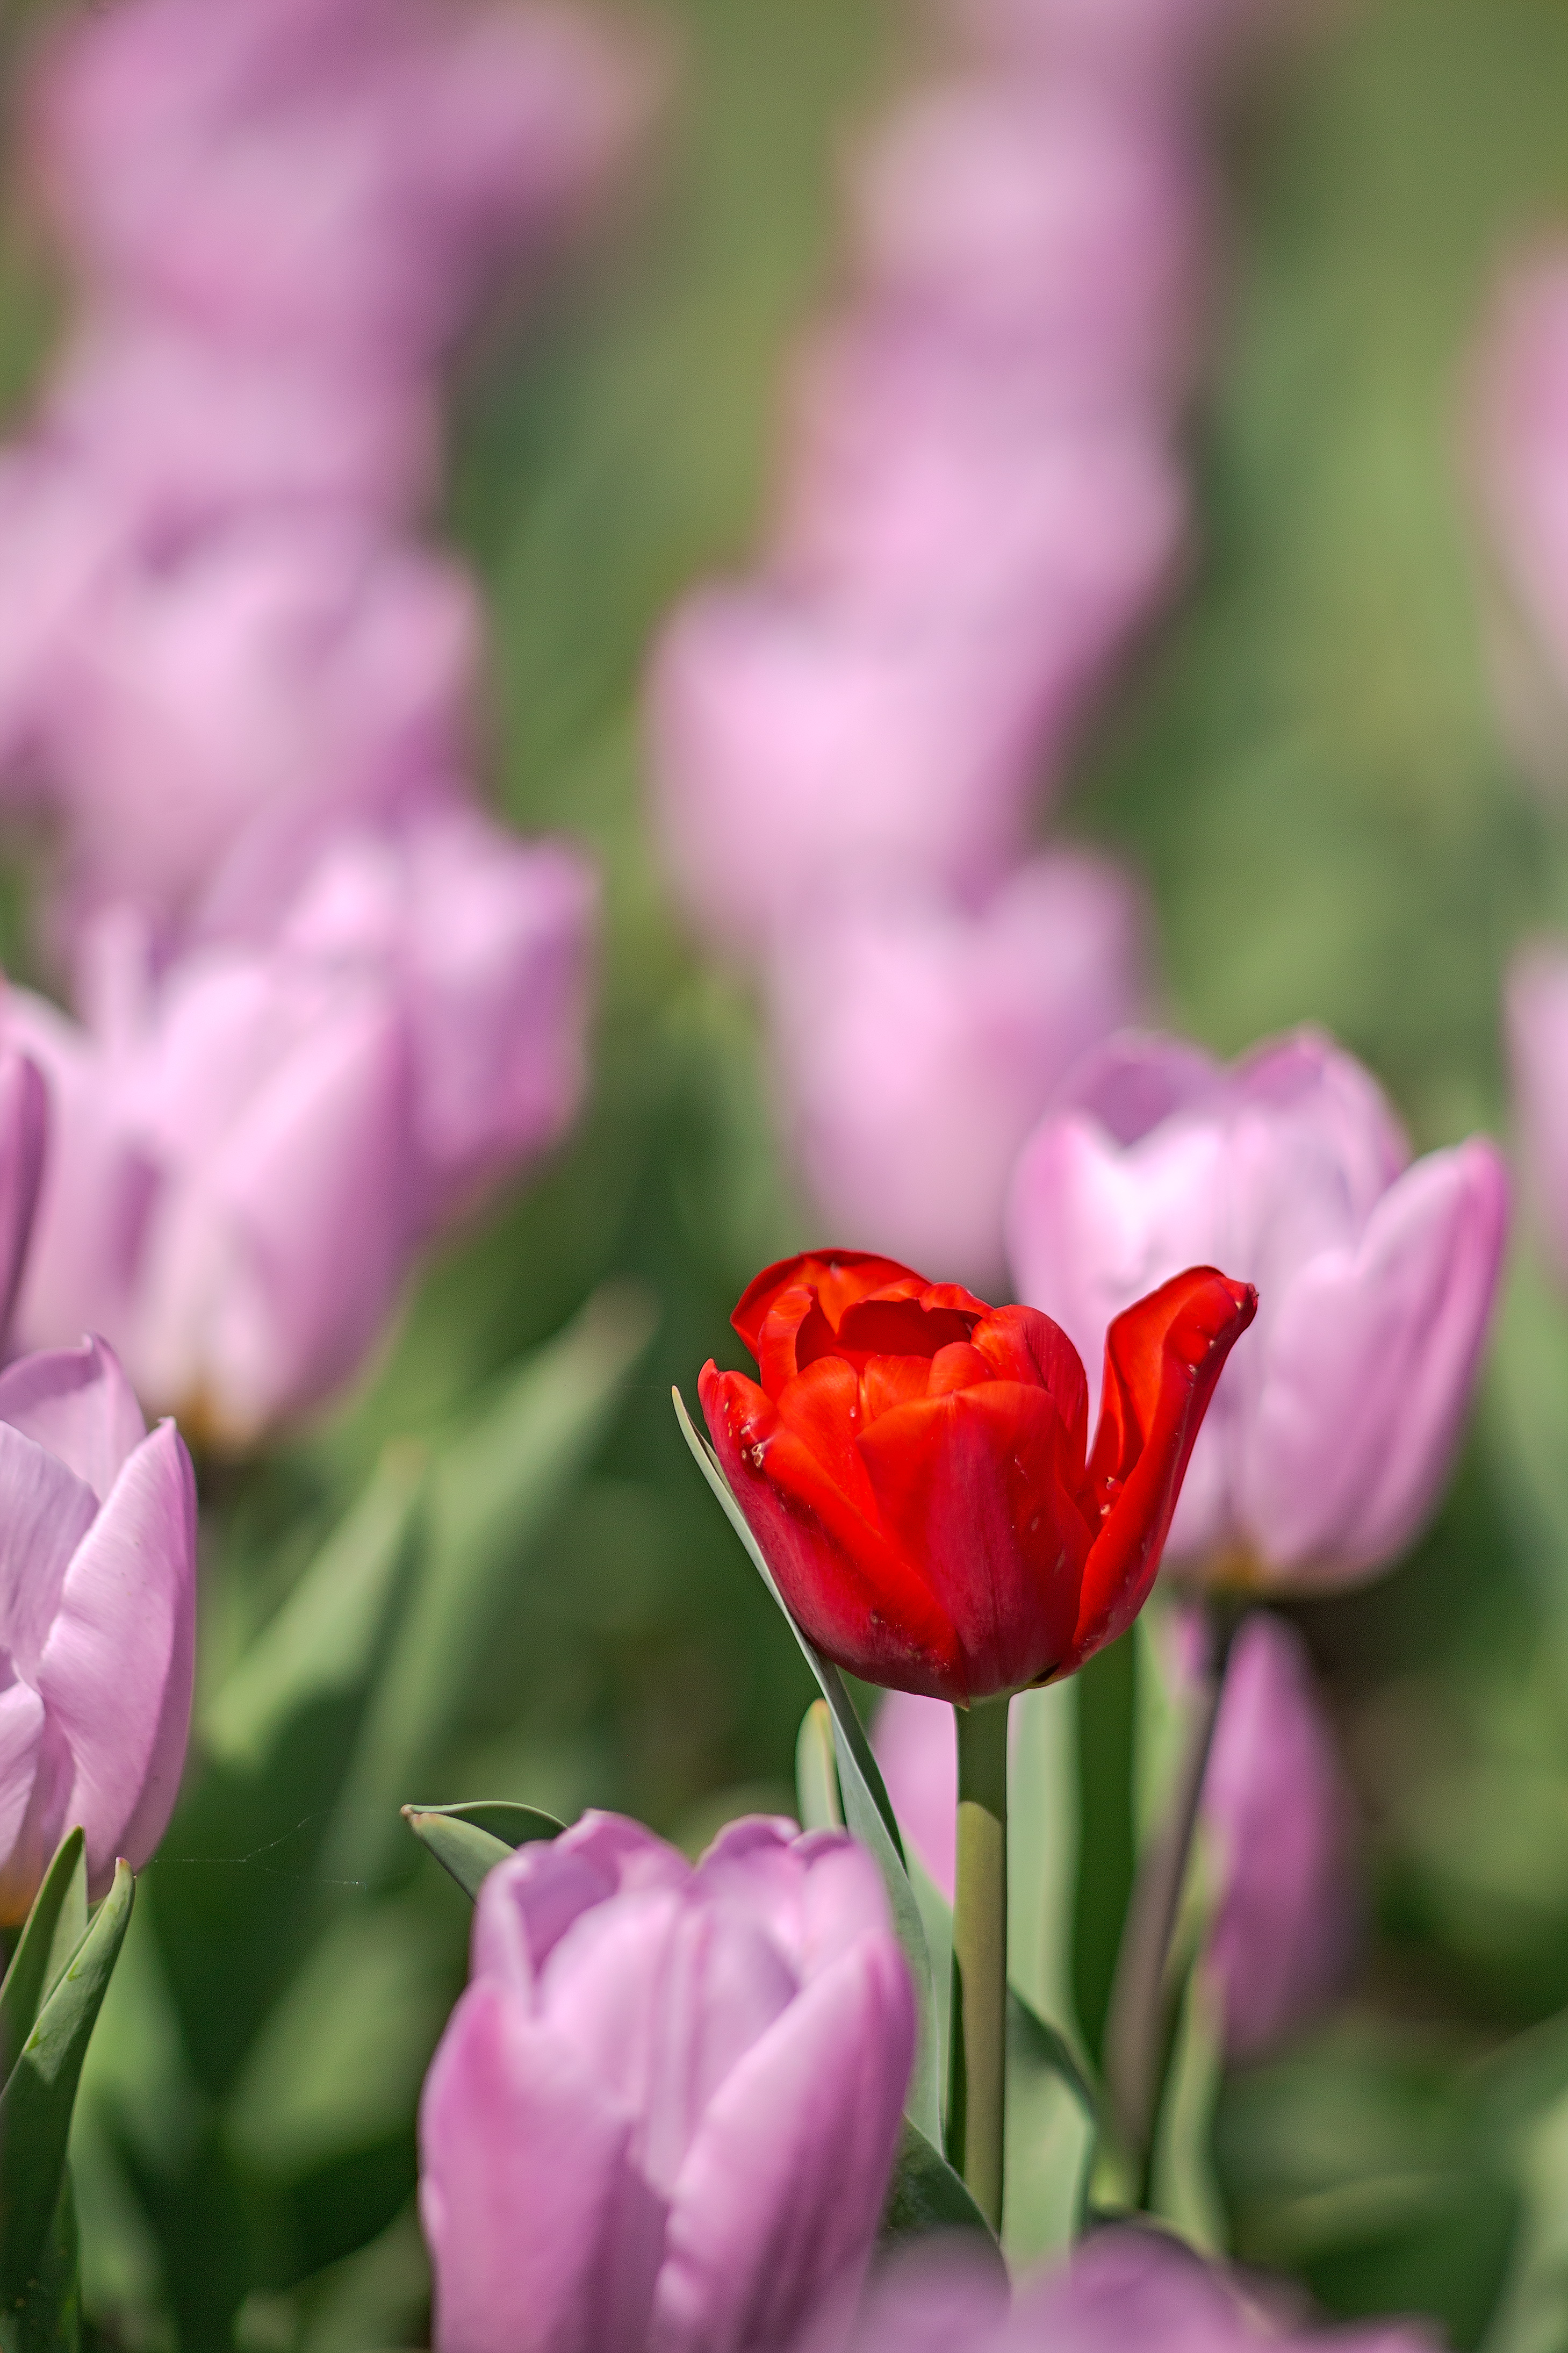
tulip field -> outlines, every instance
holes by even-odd
[[[1558,0],[17,0],[0,45],[0,2353],[1568,2353],[1568,15]]]

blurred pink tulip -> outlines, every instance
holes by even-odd
[[[427,794],[460,765],[479,638],[475,595],[458,569],[350,525],[320,521],[257,523],[203,540],[173,564],[118,565],[101,579],[56,659],[49,696],[38,723],[43,761],[67,826],[68,930],[107,901],[135,907],[160,934],[179,924],[230,864],[242,869],[253,896],[280,847],[309,851],[332,828]],[[298,882],[299,862],[274,885]]]
[[[1268,2312],[1269,2284],[1256,2273],[1236,2281],[1161,2229],[1125,2225],[1097,2230],[1063,2266],[1024,2284],[1012,2302],[995,2267],[958,2243],[928,2242],[887,2266],[874,2286],[848,2353],[1436,2353],[1425,2331],[1404,2323],[1381,2324],[1324,2333],[1297,2328],[1287,2316],[1296,2298],[1284,2287],[1278,2316]]]
[[[1134,1017],[1143,991],[1143,909],[1138,891],[1116,868],[1085,854],[1059,851],[1023,865],[978,912],[896,891],[834,895],[790,930],[769,994],[783,1113],[810,1190],[826,1226],[840,1237],[987,1292],[1005,1268],[1003,1215],[1012,1167],[1024,1139],[1069,1069],[1088,1050]]]
[[[1507,993],[1508,1033],[1516,1121],[1520,1131],[1524,1178],[1531,1203],[1560,1279],[1568,1282],[1568,948],[1541,941],[1519,955],[1510,969]]]
[[[0,1346],[8,1334],[27,1257],[42,1183],[47,1144],[47,1102],[45,1082],[37,1064],[26,1054],[0,1046]]]
[[[1172,100],[1235,68],[1238,49],[1244,59],[1293,35],[1322,10],[1322,0],[938,0],[938,12],[963,29],[994,67],[1069,69]]]
[[[1415,1162],[1371,1076],[1320,1033],[1305,1030],[1257,1050],[1229,1071],[1177,1041],[1131,1037],[1089,1058],[1026,1146],[1015,1176],[1008,1221],[1009,1254],[1019,1297],[1052,1314],[1093,1365],[1109,1319],[1152,1286],[1191,1263],[1220,1263],[1258,1287],[1258,1318],[1228,1365],[1193,1455],[1165,1554],[1173,1567],[1269,1587],[1309,1588],[1361,1580],[1396,1556],[1415,1536],[1444,1482],[1468,1406],[1494,1298],[1508,1220],[1507,1176],[1496,1147],[1481,1138]]]
[[[1204,1786],[1203,1818],[1214,1847],[1218,1900],[1208,1949],[1223,2000],[1226,2050],[1237,2060],[1262,2055],[1312,2019],[1342,1990],[1356,1945],[1360,1908],[1353,1864],[1353,1808],[1331,1732],[1322,1717],[1305,1647],[1295,1630],[1268,1611],[1251,1613],[1233,1645]]]
[[[1040,681],[1047,710],[1075,712],[1174,580],[1188,523],[1184,487],[1163,425],[1133,406],[1043,399],[1039,371],[966,349],[925,323],[872,322],[841,328],[810,348],[798,380],[796,458],[780,512],[775,571],[793,586],[849,600],[928,628],[943,616],[1009,639]],[[1056,749],[1047,729],[1041,754]]]
[[[1498,700],[1517,754],[1536,779],[1558,790],[1568,786],[1568,247],[1543,249],[1506,274],[1496,290],[1472,370],[1467,457],[1474,497],[1487,537],[1487,617]]]
[[[552,231],[598,180],[642,103],[642,77],[610,37],[569,10],[430,5],[413,0],[134,0],[78,20],[57,38],[34,97],[34,147],[47,200],[78,264],[115,308],[155,309],[217,338],[425,364],[464,321],[482,280],[500,258]]]
[[[826,880],[903,872],[961,892],[995,883],[1024,845],[1033,761],[1052,694],[1036,647],[1009,633],[939,614],[914,620],[866,611],[853,602],[791,594],[766,585],[705,591],[689,599],[668,627],[654,660],[649,711],[657,820],[670,872],[686,910],[706,939],[724,952],[752,959],[791,923]]]
[[[670,2353],[784,2353],[831,2316],[846,2316],[866,2273],[889,2177],[915,2034],[911,1990],[872,1859],[840,1832],[795,1835],[794,1824],[755,1818],[730,1825],[696,1868],[634,1821],[593,1813],[552,1843],[525,1847],[485,1881],[475,1921],[472,1982],[456,2010],[428,2075],[421,2111],[422,2213],[436,2274],[435,2342],[439,2353],[581,2353],[647,2347]]]
[[[74,1826],[85,1831],[89,1895],[105,1894],[118,1856],[140,1869],[161,1840],[177,1793],[188,1730],[193,1689],[196,1504],[189,1455],[170,1421],[150,1434],[114,1355],[97,1340],[78,1347],[20,1358],[0,1372],[0,1471],[6,1555],[0,1571],[0,1924],[13,1926],[24,1917],[58,1841]]]
[[[863,269],[880,302],[906,306],[942,335],[979,344],[992,361],[1026,353],[1049,379],[1041,388],[1053,402],[1126,405],[1185,390],[1201,341],[1215,214],[1202,152],[1166,111],[1131,102],[1098,77],[1074,74],[1037,80],[979,74],[942,85],[893,117],[863,155],[857,182]]]
[[[54,1142],[18,1315],[19,1331],[38,1345],[86,1327],[104,1330],[121,1349],[139,1392],[225,1445],[251,1443],[268,1424],[318,1404],[353,1375],[388,1322],[418,1246],[487,1187],[553,1142],[574,1113],[583,1086],[595,885],[581,860],[563,848],[518,845],[472,813],[411,827],[404,836],[344,842],[319,866],[276,937],[256,946],[215,944],[183,955],[159,978],[102,935],[87,1030],[20,990],[5,1000],[10,1033],[40,1061],[53,1096]]]

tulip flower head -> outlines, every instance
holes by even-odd
[[[858,1251],[820,1251],[770,1267],[751,1284],[731,1320],[758,1363],[759,1380],[705,1366],[699,1392],[716,1451],[788,1608],[809,1638],[832,1661],[869,1681],[964,1704],[1068,1674],[1132,1621],[1151,1588],[1192,1445],[1230,1348],[1254,1317],[1256,1293],[1209,1267],[1190,1268],[1132,1306],[1104,1335],[1106,1366],[1099,1428],[1089,1448],[1089,1388],[1080,1357],[1059,1326],[1027,1306],[992,1307],[957,1285],[934,1285],[893,1261]]]
[[[913,1998],[875,1862],[846,1835],[756,1817],[729,1825],[696,1867],[633,1820],[593,1812],[552,1843],[528,1845],[485,1880],[475,1921],[472,1976],[430,2069],[421,2109],[422,2217],[435,2267],[437,2353],[786,2353],[830,2315],[846,2316],[864,2278],[888,2187],[914,2042]]]
[[[1481,1137],[1415,1161],[1371,1075],[1319,1032],[1304,1030],[1256,1050],[1230,1070],[1176,1040],[1129,1036],[1090,1058],[1026,1145],[1015,1176],[1009,1223],[1010,1260],[1017,1286],[1081,1345],[1150,1286],[1197,1258],[1216,1258],[1258,1283],[1259,1327],[1197,1444],[1168,1546],[1171,1561],[1223,1583],[1311,1588],[1362,1579],[1397,1556],[1419,1531],[1446,1474],[1469,1398],[1496,1290],[1508,1218],[1508,1182],[1500,1153]]]
[[[75,1826],[84,1829],[89,1895],[105,1894],[119,1856],[140,1868],[159,1842],[174,1802],[186,1744],[193,1688],[196,1504],[189,1456],[172,1421],[150,1433],[113,1352],[92,1340],[81,1346],[20,1358],[0,1373],[0,1514],[7,1532],[0,1584],[0,1925],[15,1926],[25,1916],[59,1841]]]

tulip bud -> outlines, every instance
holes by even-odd
[[[1066,1074],[1087,1050],[1131,1017],[1142,990],[1142,903],[1131,884],[1107,862],[1061,851],[1029,862],[976,915],[949,902],[893,892],[831,895],[775,962],[769,1004],[784,1120],[812,1194],[832,1229],[875,1236],[915,1263],[938,1264],[974,1282],[990,1282],[1002,1270],[1005,1189],[1019,1146]]]
[[[1197,1442],[1167,1550],[1171,1562],[1227,1581],[1304,1588],[1356,1581],[1394,1558],[1418,1533],[1446,1476],[1470,1394],[1496,1292],[1509,1210],[1506,1173],[1496,1147],[1482,1138],[1415,1162],[1371,1076],[1321,1035],[1308,1030],[1257,1050],[1229,1071],[1178,1042],[1132,1037],[1090,1058],[1026,1146],[1015,1176],[1008,1226],[1011,1263],[1020,1289],[1082,1346],[1151,1282],[1205,1255],[1236,1266],[1258,1288],[1259,1320]]]
[[[786,2353],[830,2315],[846,2316],[863,2281],[888,2186],[915,2036],[912,1995],[875,1862],[841,1832],[795,1833],[794,1824],[754,1818],[730,1825],[695,1868],[634,1821],[592,1813],[552,1843],[525,1847],[484,1881],[475,1923],[472,1975],[431,2067],[421,2108],[421,2210],[436,2275],[437,2353],[589,2353],[658,2345],[664,2353],[701,2353],[719,2346]]]
[[[161,1840],[176,1797],[189,1725],[193,1685],[196,1504],[189,1455],[172,1422],[149,1433],[116,1357],[101,1341],[21,1358],[0,1372],[0,1523],[7,1529],[0,1584],[0,1925],[15,1926],[25,1916],[59,1841],[73,1826],[84,1829],[89,1895],[106,1893],[118,1856],[140,1869]]]
[[[705,1366],[699,1390],[714,1449],[786,1606],[809,1640],[834,1662],[869,1681],[965,1704],[1068,1674],[1131,1623],[1150,1591],[1192,1444],[1230,1348],[1253,1318],[1257,1295],[1209,1267],[1192,1268],[1131,1308],[1106,1334],[1103,1407],[1090,1451],[1087,1377],[1062,1330],[1027,1307],[993,1308],[955,1284],[934,1285],[896,1262],[861,1252],[809,1253],[763,1271],[747,1289],[731,1321],[758,1363],[760,1380]]]

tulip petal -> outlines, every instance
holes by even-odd
[[[176,1797],[189,1726],[194,1664],[196,1504],[190,1460],[173,1424],[165,1421],[132,1455],[70,1563],[36,1680],[51,1717],[65,1734],[75,1766],[66,1820],[85,1831],[89,1889],[95,1900],[106,1891],[118,1855],[141,1868],[163,1834]]]
[[[1078,1610],[1079,1580],[1092,1535],[1077,1502],[1063,1424],[1054,1399],[1041,1388],[994,1379],[982,1386],[896,1409],[867,1430],[860,1448],[883,1525],[913,1563],[954,1626],[963,1656],[963,1696],[974,1697],[1026,1685],[1054,1667],[1072,1639]]]
[[[964,1689],[955,1628],[929,1588],[885,1535],[858,1513],[807,1447],[783,1423],[776,1409],[757,1386],[737,1373],[720,1373],[710,1360],[699,1380],[700,1396],[715,1451],[789,1609],[809,1640],[833,1662],[869,1679],[947,1697]]]
[[[25,1679],[37,1683],[37,1671],[54,1620],[67,1573],[76,1550],[98,1515],[98,1502],[89,1487],[42,1446],[8,1425],[0,1422],[0,1641]]]
[[[529,1843],[487,1875],[477,1906],[473,1937],[473,1973],[489,1976],[519,1990],[531,1988],[560,1939],[586,1909],[626,1890],[683,1889],[691,1879],[691,1865],[677,1851],[639,1824],[620,1816],[592,1810],[554,1840]]]
[[[37,1064],[21,1052],[6,1049],[0,1056],[0,1335],[8,1329],[26,1262],[44,1170],[47,1121],[47,1101],[45,1081]]]
[[[833,2298],[857,2291],[889,2180],[913,2044],[915,2015],[906,1970],[889,1936],[866,1937],[806,1989],[732,2072],[710,2107],[676,2187],[647,2353],[783,2353]]]
[[[800,1834],[792,1820],[751,1815],[725,1826],[698,1865],[697,1882],[700,1891],[743,1904],[754,1915],[763,1917],[804,1983],[817,1976],[862,1936],[886,1928],[889,1905],[879,1868],[868,1850],[844,1831],[831,1831]]]
[[[44,1704],[38,1694],[24,1683],[15,1681],[0,1691],[0,1890],[4,1887],[6,1863],[20,1834],[31,1799],[45,1719]],[[9,1917],[0,1902],[0,1916]]]
[[[1242,1505],[1247,1535],[1270,1569],[1312,1576],[1322,1561],[1331,1560],[1335,1577],[1351,1577],[1404,1549],[1428,1510],[1468,1406],[1494,1293],[1507,1224],[1509,1190],[1501,1158],[1489,1144],[1478,1140],[1417,1161],[1382,1198],[1356,1250],[1325,1252],[1302,1269],[1279,1305],[1267,1340],[1262,1388]]]
[[[847,1305],[892,1283],[905,1282],[922,1287],[921,1279],[896,1261],[868,1252],[840,1250],[828,1253],[804,1253],[764,1269],[749,1284],[731,1317],[731,1325],[757,1362],[762,1360],[759,1342],[763,1323],[784,1293],[796,1289],[816,1293],[834,1328]]]
[[[1040,1385],[1054,1400],[1066,1431],[1072,1460],[1082,1462],[1087,1454],[1089,1393],[1084,1364],[1068,1335],[1047,1315],[1030,1306],[1010,1305],[992,1313],[976,1329],[973,1345],[985,1361],[991,1377]]]
[[[84,1481],[101,1502],[105,1502],[124,1462],[147,1434],[142,1410],[114,1352],[100,1339],[89,1338],[78,1347],[37,1352],[19,1359],[0,1372],[0,1419],[34,1440]]]
[[[1229,1350],[1257,1314],[1257,1293],[1211,1269],[1195,1268],[1178,1275],[1116,1318],[1108,1334],[1100,1418],[1089,1470],[1109,1509],[1087,1559],[1073,1646],[1062,1671],[1069,1671],[1127,1628],[1141,1609],[1152,1584],[1191,1449]]]
[[[661,2249],[664,2211],[626,2162],[633,2119],[605,2094],[570,2049],[495,1982],[479,1981],[460,1999],[426,2079],[420,2112],[421,2214],[436,2275],[435,2343],[438,2353],[598,2353],[642,2345]]]

